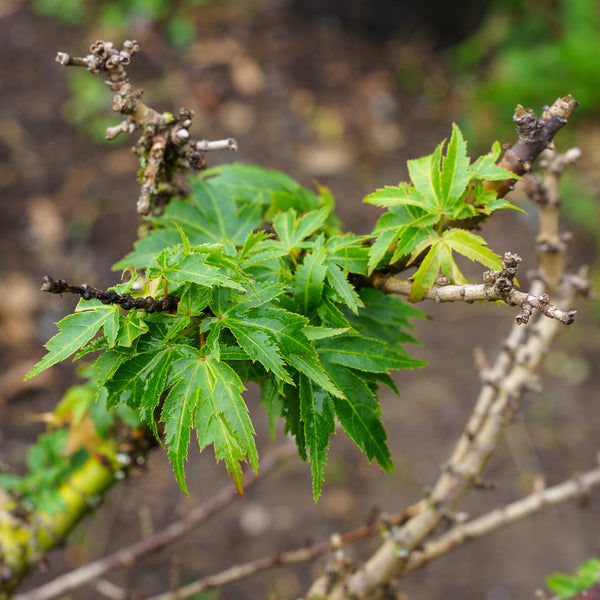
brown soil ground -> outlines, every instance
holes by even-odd
[[[234,3],[218,3],[199,12],[197,42],[182,51],[166,44],[160,30],[140,21],[131,35],[141,42],[143,52],[130,69],[149,103],[160,109],[192,108],[196,113],[195,135],[211,139],[234,136],[241,146],[237,155],[209,155],[209,164],[235,160],[283,170],[310,187],[315,179],[331,188],[348,228],[360,234],[369,231],[380,212],[360,202],[373,189],[406,178],[405,160],[431,152],[459,115],[460,95],[441,51],[421,31],[379,39],[330,19],[301,17],[266,0],[233,9]],[[73,27],[37,15],[26,2],[8,1],[0,7],[0,368],[0,445],[3,467],[21,472],[27,445],[44,427],[32,416],[51,409],[75,377],[72,367],[60,366],[24,385],[21,380],[55,330],[52,324],[72,310],[75,300],[38,293],[39,280],[45,274],[106,288],[119,278],[109,267],[130,250],[137,231],[135,161],[126,144],[98,144],[64,119],[64,106],[71,96],[65,71],[53,62],[57,49],[80,55],[101,33],[93,27]],[[390,514],[418,500],[424,486],[432,484],[466,420],[480,387],[471,352],[477,345],[493,358],[511,324],[512,310],[502,307],[424,305],[432,320],[418,323],[417,335],[426,343],[415,351],[430,366],[398,377],[401,399],[384,393],[381,400],[396,470],[391,476],[381,473],[341,435],[332,440],[327,478],[321,501],[312,501],[309,467],[293,458],[202,527],[172,547],[140,560],[133,568],[112,571],[106,578],[127,592],[127,598],[143,598],[238,563],[327,539],[332,534],[361,525],[374,508]],[[499,483],[495,492],[470,494],[462,506],[472,517],[527,493],[540,472],[553,484],[594,465],[598,434],[599,339],[595,317],[586,311],[549,354],[542,393],[533,397],[509,432],[485,474]],[[398,588],[411,599],[484,598],[491,600],[530,598],[549,572],[571,570],[600,551],[600,505],[594,495],[585,511],[570,503],[466,546],[405,579]],[[146,467],[112,490],[101,508],[76,529],[67,548],[51,553],[47,573],[35,573],[23,587],[29,588],[83,563],[105,555],[173,521],[230,482],[209,451],[197,456],[192,449],[188,469],[189,499],[178,490],[164,452],[155,451]],[[273,570],[222,588],[219,599],[300,598],[324,562]],[[519,252],[532,267],[535,219],[507,211],[484,231],[494,250]],[[255,390],[248,393],[260,453],[273,448]],[[592,261],[596,246],[588,233],[575,236],[573,264]],[[378,543],[374,539],[351,551],[359,561]],[[68,596],[76,599],[102,597],[92,586]]]

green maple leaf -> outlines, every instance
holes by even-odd
[[[210,182],[227,188],[233,198],[240,204],[244,202],[262,205],[266,207],[271,205],[273,193],[285,191],[295,195],[303,188],[292,178],[278,171],[266,169],[257,165],[235,164],[218,166],[207,170],[203,173],[202,178]]]
[[[226,274],[223,267],[209,264],[209,258],[207,254],[198,252],[183,256],[178,252],[171,256],[167,256],[173,253],[173,249],[168,249],[159,255],[148,268],[148,277],[153,278],[161,276],[169,283],[169,291],[176,289],[181,285],[189,282],[210,288],[216,286],[222,286],[243,289],[242,284]]]
[[[332,363],[327,365],[327,370],[335,383],[345,394],[344,398],[334,397],[333,401],[337,417],[346,433],[365,454],[369,460],[375,459],[380,466],[389,473],[394,469],[387,443],[387,435],[380,418],[381,410],[373,391],[361,376],[357,375],[354,371],[345,367]]]
[[[477,261],[492,270],[500,269],[502,263],[501,258],[490,250],[482,237],[465,230],[455,228],[444,231],[442,235],[431,236],[426,239],[414,250],[411,261],[418,257],[423,251],[428,250],[416,273],[412,275],[413,283],[409,297],[409,300],[414,302],[422,299],[433,286],[440,270],[456,284],[463,284],[467,281],[456,264],[452,254],[454,250],[472,260]]]
[[[135,250],[113,266],[115,270],[127,268],[144,268],[162,251],[177,244],[181,238],[175,224],[184,232],[192,246],[208,243],[219,243],[232,247],[242,244],[250,232],[262,224],[266,208],[259,202],[251,202],[249,198],[234,197],[230,187],[219,184],[219,178],[215,177],[207,181],[196,178],[190,178],[192,194],[184,201],[172,200],[160,216],[151,218],[154,228],[148,235],[140,239],[135,245]]]
[[[380,263],[388,251],[394,250],[393,255],[388,261],[389,263],[396,262],[399,258],[410,254],[422,239],[433,233],[431,225],[439,219],[438,213],[428,213],[413,205],[404,205],[400,204],[391,208],[389,212],[383,214],[378,221],[373,231],[375,238],[370,254],[368,265],[368,272],[371,273]]]
[[[117,307],[113,305],[103,305],[99,302],[89,300],[84,309],[79,307],[77,312],[69,315],[57,323],[60,332],[49,340],[45,346],[49,351],[24,378],[28,380],[53,365],[66,359],[88,343],[98,332],[102,327],[110,345],[115,345],[119,327],[119,312]]]
[[[228,328],[235,337],[238,343],[241,347],[253,361],[259,361],[266,369],[274,374],[280,379],[288,383],[293,383],[285,367],[285,365],[275,340],[272,335],[264,327],[258,326],[244,319],[232,315],[228,315],[220,320],[222,326]]]
[[[338,295],[341,300],[352,312],[357,313],[359,308],[363,306],[363,303],[355,289],[348,281],[347,275],[342,270],[339,266],[332,262],[328,262],[326,266],[327,270],[326,274],[327,280],[333,289]]]
[[[562,599],[567,599],[581,593],[590,588],[598,582],[600,571],[600,559],[596,558],[591,558],[578,568],[575,576],[566,575],[561,573],[555,573],[545,578],[548,588]]]
[[[309,212],[298,218],[295,210],[291,209],[287,211],[278,213],[273,220],[273,226],[280,240],[282,247],[289,252],[304,246],[302,242],[308,237],[313,234],[323,226],[330,213],[330,207],[323,207],[321,209]]]
[[[254,430],[241,394],[244,389],[243,384],[233,369],[225,363],[217,362],[214,357],[201,355],[199,351],[190,347],[180,347],[179,351],[184,357],[174,362],[170,376],[172,386],[164,403],[160,419],[165,422],[165,436],[169,457],[173,467],[175,476],[182,490],[187,493],[184,475],[184,461],[187,457],[191,428],[195,427],[201,450],[213,443],[217,460],[224,460],[238,492],[243,495],[243,474],[240,463],[249,460],[256,471],[258,458],[254,440]]]
[[[410,357],[405,353],[389,347],[380,340],[366,338],[360,335],[347,333],[346,334],[319,340],[315,345],[320,358],[328,363],[332,363],[371,373],[382,373],[394,369],[407,369],[424,366],[424,362]]]
[[[386,294],[373,288],[362,288],[359,293],[364,305],[356,316],[346,310],[345,315],[347,319],[346,323],[366,338],[380,340],[394,349],[401,348],[403,343],[418,343],[408,332],[414,328],[409,319],[426,317],[420,310],[404,301],[399,297]]]
[[[105,377],[103,383],[108,392],[107,403],[109,407],[118,406],[124,404],[139,411],[140,419],[151,427],[157,439],[159,438],[155,415],[155,411],[160,404],[161,396],[168,386],[168,380],[173,361],[178,355],[176,349],[161,342],[143,342],[138,345],[136,352],[124,357],[115,357],[115,366],[105,365],[104,361],[105,353],[99,357],[94,365],[96,369],[103,368],[110,371],[109,377]]]
[[[466,143],[458,126],[453,123],[451,140],[448,145],[446,156],[443,158],[441,171],[440,186],[442,205],[444,208],[455,203],[461,198],[473,176],[466,150]]]
[[[501,153],[501,148],[500,144],[497,140],[493,145],[489,153],[478,158],[471,166],[471,170],[475,177],[480,180],[485,180],[492,181],[499,180],[501,181],[509,178],[516,179],[520,179],[519,176],[497,165],[496,163]]]
[[[366,244],[367,236],[357,236],[350,234],[332,236],[326,241],[325,245],[328,261],[335,264],[345,272],[360,274],[366,274],[369,257],[369,248]]]
[[[139,311],[132,310],[121,320],[117,343],[121,346],[127,347],[131,347],[135,340],[148,331],[148,326]]]

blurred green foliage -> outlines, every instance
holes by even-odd
[[[113,37],[124,36],[132,29],[130,24],[137,19],[147,19],[159,28],[163,29],[169,42],[176,46],[186,46],[192,43],[196,36],[194,21],[194,10],[197,5],[210,4],[211,0],[119,0],[115,1],[97,0],[33,0],[33,8],[41,15],[57,18],[73,25],[93,25],[107,31]]]
[[[558,97],[570,94],[581,104],[578,113],[600,111],[600,70],[597,65],[600,54],[600,3],[596,0],[536,0],[525,3],[515,0],[496,0],[482,28],[474,35],[451,51],[451,58],[459,73],[458,88],[463,96],[465,117],[461,122],[466,136],[480,141],[501,137],[506,131],[507,116],[513,112],[516,98],[522,104],[537,111],[544,105],[552,102]]]
[[[591,558],[578,568],[575,576],[571,576],[560,573],[555,573],[545,578],[548,589],[562,599],[568,599],[575,595],[580,593],[594,585],[599,580],[600,572],[600,560],[597,558]]]
[[[71,98],[64,103],[62,109],[63,118],[68,122],[76,126],[79,130],[88,134],[96,141],[105,143],[105,128],[119,124],[119,115],[106,111],[111,103],[111,94],[108,88],[100,78],[92,77],[85,69],[69,69],[68,74],[68,80],[71,91]],[[126,142],[126,137],[117,141]]]
[[[27,472],[23,475],[0,473],[0,485],[24,502],[33,510],[42,510],[50,514],[64,510],[64,506],[60,493],[60,487],[72,474],[80,468],[90,455],[89,448],[97,445],[102,438],[108,437],[110,432],[119,421],[131,427],[140,427],[140,422],[131,409],[121,406],[109,411],[107,407],[107,393],[98,394],[98,388],[90,378],[92,372],[88,366],[79,370],[79,374],[87,379],[85,383],[73,386],[68,389],[52,414],[48,415],[49,430],[39,436],[36,442],[28,447],[26,458]],[[86,427],[89,422],[91,428]]]

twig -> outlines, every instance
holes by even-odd
[[[113,290],[102,291],[87,284],[80,286],[74,286],[67,283],[64,279],[55,280],[46,275],[43,279],[41,291],[58,294],[67,293],[71,293],[79,295],[83,300],[98,299],[105,305],[114,304],[119,304],[123,310],[142,309],[149,313],[158,312],[176,312],[179,300],[177,297],[167,294],[160,299],[156,299],[151,296],[135,298],[127,293],[119,294]]]
[[[587,472],[576,476],[571,479],[554,486],[536,491],[521,499],[465,523],[457,524],[449,531],[436,539],[425,544],[422,550],[417,550],[412,553],[405,567],[404,572],[411,571],[421,567],[442,555],[472,540],[483,536],[551,507],[582,496],[586,496],[593,487],[600,485],[600,466]]]
[[[13,600],[49,600],[89,583],[117,567],[130,566],[140,557],[155,551],[173,542],[191,531],[217,512],[223,509],[239,496],[233,486],[227,485],[209,499],[191,511],[187,516],[152,535],[114,553],[62,575],[35,589],[15,596]],[[246,490],[262,479],[284,460],[297,452],[295,444],[289,443],[261,460],[259,475],[254,476],[250,475],[245,485]]]
[[[503,270],[499,272],[487,272],[486,277],[487,281],[483,284],[445,285],[436,285],[425,294],[424,298],[434,300],[438,302],[455,302],[460,301],[470,303],[477,301],[486,301],[491,302],[502,301],[512,306],[520,306],[522,310],[514,319],[519,324],[526,324],[530,319],[533,309],[537,309],[547,316],[567,324],[573,323],[576,311],[572,310],[564,311],[557,306],[550,304],[550,297],[544,293],[539,295],[523,292],[515,288],[514,273],[506,274],[507,269],[516,269],[516,265],[522,260],[516,255],[507,252],[504,256]],[[387,293],[409,296],[413,282],[394,275],[376,274],[372,279],[372,286]],[[514,268],[506,265],[514,263]]]
[[[265,557],[226,569],[218,573],[199,579],[173,592],[168,592],[146,599],[149,600],[183,600],[210,588],[219,587],[273,567],[305,562],[325,553],[340,545],[346,545],[380,533],[384,527],[401,524],[425,508],[425,501],[421,501],[387,518],[382,522],[367,524],[340,535],[335,534],[329,541],[307,547],[281,553],[276,555]]]
[[[552,150],[546,150],[541,154],[540,166],[545,170],[544,177],[529,175],[523,179],[524,189],[530,199],[538,205],[540,217],[540,233],[536,239],[540,275],[550,291],[560,284],[563,274],[564,267],[562,257],[565,248],[565,244],[571,235],[560,232],[558,215],[561,205],[561,201],[559,189],[559,180],[565,168],[574,163],[581,155],[579,148],[572,148],[561,155]]]

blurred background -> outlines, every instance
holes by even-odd
[[[457,121],[468,139],[470,157],[487,152],[494,140],[513,142],[512,112],[518,102],[540,113],[543,106],[569,93],[581,103],[569,124],[555,139],[560,151],[577,144],[584,152],[580,162],[563,178],[564,228],[575,233],[569,249],[570,266],[598,263],[600,172],[600,10],[597,0],[404,1],[400,0],[128,0],[2,0],[0,7],[0,446],[2,469],[23,473],[27,444],[45,428],[36,415],[52,409],[68,385],[78,381],[74,367],[58,366],[24,385],[23,376],[43,354],[42,346],[56,331],[54,323],[73,310],[75,299],[41,294],[38,290],[43,274],[105,288],[120,280],[110,266],[129,251],[138,231],[136,161],[130,150],[134,138],[103,142],[103,128],[116,124],[107,87],[82,69],[63,69],[53,61],[58,50],[82,57],[93,40],[138,39],[143,50],[131,64],[130,75],[152,107],[173,112],[184,106],[196,112],[192,134],[201,139],[237,138],[239,152],[209,154],[208,166],[236,160],[283,170],[308,187],[327,184],[337,199],[338,211],[350,231],[367,234],[381,213],[360,201],[369,191],[407,178],[406,160],[430,153]],[[294,458],[205,526],[171,548],[140,560],[133,569],[113,571],[107,578],[137,599],[240,562],[301,546],[362,524],[374,509],[392,513],[420,498],[423,487],[433,483],[466,420],[480,387],[471,352],[481,346],[492,361],[515,316],[507,307],[422,304],[431,320],[417,323],[417,336],[425,342],[414,353],[431,364],[420,372],[404,373],[398,380],[401,398],[382,393],[381,402],[396,470],[390,477],[366,461],[343,435],[333,439],[323,496],[316,506],[312,500],[309,466]],[[598,448],[600,365],[597,304],[588,303],[550,352],[543,373],[543,392],[529,400],[521,417],[511,427],[485,474],[500,484],[494,493],[473,492],[462,505],[472,517],[528,493],[541,472],[551,485],[593,466]],[[553,570],[570,571],[600,551],[600,503],[597,494],[585,510],[572,503],[475,542],[406,578],[398,589],[410,598],[475,597],[490,600],[529,598]],[[49,573],[33,575],[28,587],[106,554],[183,515],[230,481],[221,464],[216,469],[210,451],[199,456],[191,445],[187,479],[191,496],[185,498],[176,486],[164,452],[154,452],[146,468],[112,490],[102,508],[76,530],[68,547],[51,555]],[[296,598],[303,594],[323,563],[269,571],[198,598]],[[529,215],[504,210],[483,232],[495,252],[515,251],[526,259],[524,270],[534,266],[535,209],[517,189],[512,197]],[[253,388],[247,392],[261,452],[270,450],[266,420]],[[378,544],[374,539],[352,550],[359,559]],[[69,597],[82,599],[98,593],[87,588]]]

